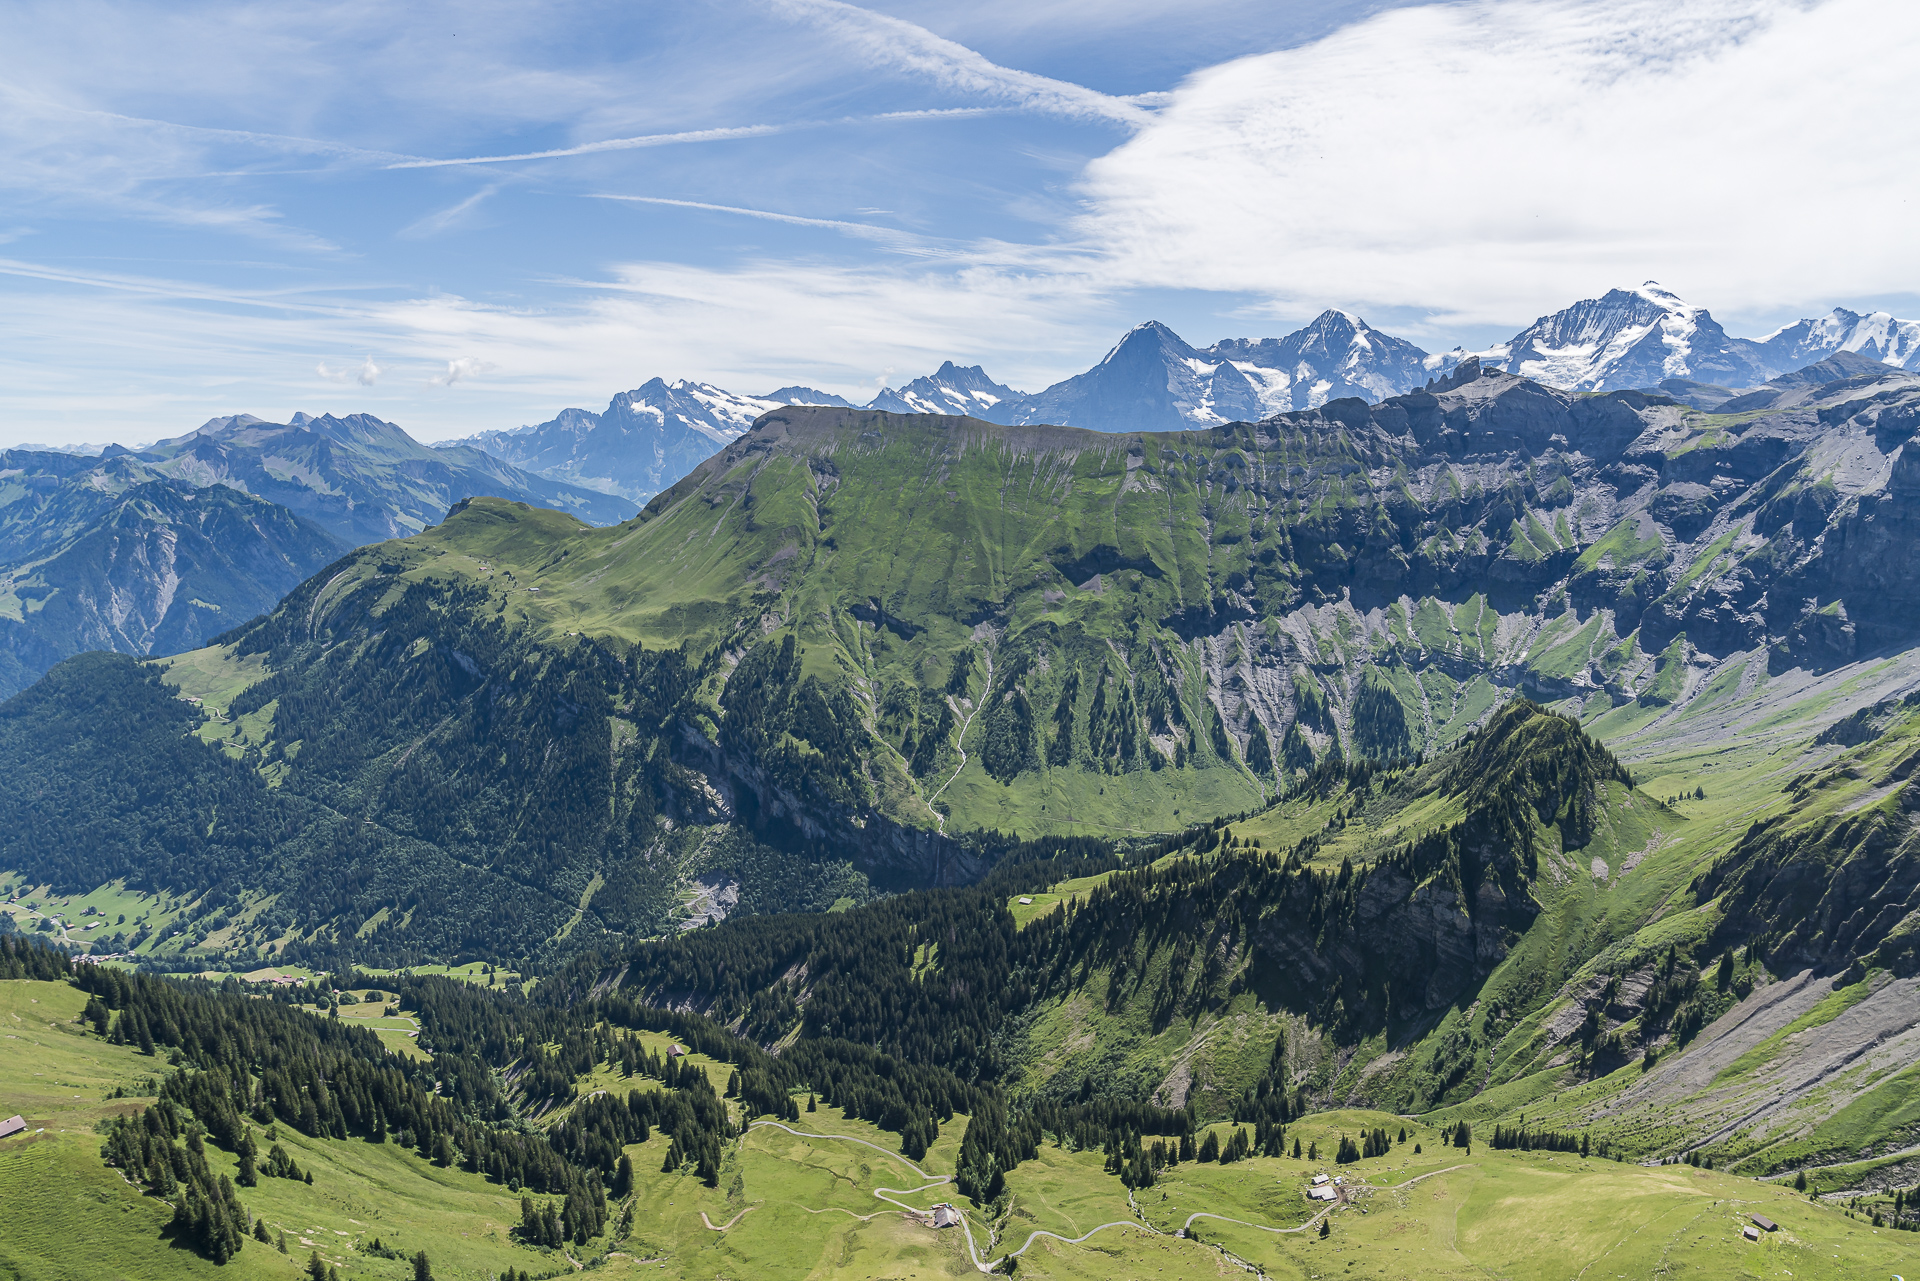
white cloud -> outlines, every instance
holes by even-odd
[[[345,367],[331,367],[323,361],[317,367],[318,374],[329,381],[339,383],[355,382],[364,387],[370,387],[376,384],[385,370],[374,362],[369,354],[359,368]]]
[[[1330,303],[1423,307],[1456,322],[1516,321],[1613,286],[1655,277],[1692,299],[1731,311],[1912,290],[1920,283],[1920,239],[1912,236],[1920,177],[1903,159],[1920,152],[1920,114],[1912,110],[1912,71],[1920,62],[1920,7],[1903,0],[1706,0],[1676,7],[1665,0],[1479,0],[1388,12],[1304,47],[1240,59],[1193,75],[1142,132],[1087,168],[1081,238],[1107,247],[1106,276],[1117,283],[1263,293],[1302,312]]]
[[[151,277],[55,270],[0,260],[23,284],[0,319],[0,440],[97,437],[106,422],[151,436],[175,434],[220,413],[249,412],[277,421],[366,367],[315,367],[312,351],[381,350],[384,369],[422,365],[441,370],[430,379],[385,378],[355,388],[353,404],[430,439],[544,419],[565,405],[603,406],[608,396],[658,375],[699,379],[750,393],[797,381],[854,397],[872,394],[876,369],[918,376],[949,358],[984,364],[1001,381],[1036,388],[1098,355],[1128,319],[1084,276],[1035,271],[1016,250],[992,260],[894,259],[889,265],[852,267],[829,261],[749,261],[723,271],[664,261],[619,264],[602,277],[549,283],[573,297],[545,307],[505,307],[443,294],[399,300],[370,300],[318,290],[305,294],[243,292]],[[474,389],[456,398],[442,389]]]
[[[444,373],[435,375],[428,380],[431,386],[450,386],[463,380],[475,378],[500,368],[496,363],[474,356],[467,356],[449,360]]]

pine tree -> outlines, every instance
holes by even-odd
[[[234,1181],[241,1187],[256,1187],[258,1181],[255,1165],[256,1149],[249,1126],[237,1147],[238,1167]]]
[[[616,1199],[622,1199],[632,1190],[634,1178],[634,1170],[631,1156],[623,1152],[619,1162],[610,1194]]]
[[[415,1254],[412,1261],[414,1277],[414,1281],[432,1281],[432,1274],[429,1258],[423,1250]]]
[[[272,1244],[272,1238],[269,1233],[263,1217],[256,1219],[254,1233],[255,1239],[263,1244]]]
[[[1330,1236],[1330,1219],[1324,1216],[1321,1220],[1318,1232],[1319,1237],[1324,1239]]]

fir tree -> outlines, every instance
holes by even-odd
[[[622,1153],[610,1192],[615,1199],[622,1199],[632,1191],[634,1179],[634,1169],[630,1154]]]

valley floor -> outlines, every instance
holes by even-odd
[[[519,1199],[476,1175],[436,1167],[399,1145],[309,1139],[283,1127],[279,1137],[314,1183],[265,1178],[242,1199],[289,1251],[252,1241],[222,1270],[161,1235],[170,1210],[100,1162],[97,1122],[140,1105],[165,1064],[86,1033],[76,1022],[84,1000],[64,982],[0,982],[0,1112],[21,1112],[28,1131],[0,1141],[0,1276],[24,1281],[212,1276],[296,1279],[315,1252],[345,1278],[410,1278],[412,1252],[426,1250],[440,1281],[493,1278],[509,1268],[548,1278],[588,1269],[608,1278],[930,1278],[978,1275],[978,1262],[1017,1253],[1022,1277],[1163,1279],[1170,1276],[1379,1277],[1792,1276],[1799,1280],[1884,1275],[1911,1265],[1913,1236],[1883,1231],[1777,1185],[1681,1166],[1644,1167],[1560,1154],[1444,1148],[1434,1127],[1370,1111],[1319,1113],[1294,1124],[1291,1136],[1330,1150],[1341,1135],[1380,1125],[1408,1135],[1386,1155],[1342,1166],[1291,1158],[1250,1158],[1232,1165],[1182,1163],[1132,1198],[1096,1153],[1043,1145],[1039,1158],[1014,1169],[999,1218],[954,1195],[949,1180],[967,1118],[955,1116],[922,1162],[906,1162],[893,1136],[824,1106],[790,1125],[758,1124],[728,1149],[716,1188],[683,1173],[661,1173],[666,1136],[629,1147],[639,1181],[605,1237],[581,1249],[538,1251],[513,1239]],[[1327,1209],[1304,1194],[1316,1171],[1343,1179],[1340,1202]],[[921,1214],[949,1200],[965,1214],[965,1227],[933,1229]],[[1740,1233],[1752,1212],[1765,1212],[1781,1229],[1750,1243]],[[627,1085],[604,1071],[582,1082],[583,1091]],[[231,1157],[208,1150],[218,1169],[232,1171]],[[377,1021],[375,1005],[342,1009]],[[376,1237],[393,1257],[371,1253]]]

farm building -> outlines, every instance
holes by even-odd
[[[26,1130],[26,1124],[22,1116],[15,1115],[5,1120],[0,1122],[0,1139]]]
[[[934,1228],[943,1228],[957,1225],[960,1221],[959,1213],[951,1204],[941,1203],[933,1205],[931,1223]]]
[[[1754,1225],[1760,1229],[1769,1232],[1777,1231],[1777,1224],[1766,1216],[1759,1214],[1753,1214],[1751,1218]]]
[[[1749,1241],[1758,1241],[1760,1236],[1760,1229],[1749,1224],[1742,1229],[1742,1235]]]
[[[667,1051],[667,1057],[672,1058],[676,1058],[685,1057],[689,1052],[686,1047],[676,1044],[671,1044]]]
[[[1329,1185],[1324,1185],[1310,1188],[1307,1194],[1310,1200],[1331,1202],[1337,1199],[1338,1194],[1335,1188]]]
[[[1311,1181],[1314,1186],[1317,1187],[1329,1183],[1329,1176],[1323,1173],[1319,1173],[1314,1175]]]

